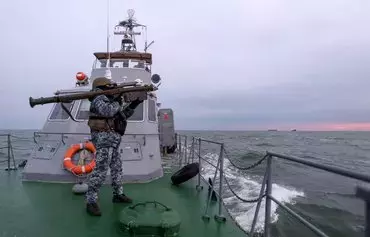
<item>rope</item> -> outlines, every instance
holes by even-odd
[[[250,199],[246,199],[239,196],[232,188],[229,182],[226,177],[225,175],[224,178],[224,179],[229,189],[236,198],[241,201],[247,203],[255,203],[259,201],[267,195],[265,194],[264,194],[261,196],[256,198]],[[253,168],[261,164],[268,156],[269,155],[266,155],[259,160],[253,164],[247,167],[241,167],[237,165],[231,161],[227,152],[225,148],[224,150],[226,157],[234,167],[240,170],[248,170]],[[204,161],[214,167],[215,167],[212,163],[203,158],[198,152],[194,150],[194,153],[198,156]]]
[[[225,175],[224,178],[224,179],[228,187],[235,197],[241,201],[247,203],[253,203],[257,202],[264,197],[265,197],[265,194],[264,194],[260,197],[252,199],[246,199],[239,196],[232,188]],[[207,163],[215,168],[216,168],[216,166],[202,157],[200,158]],[[195,150],[195,154],[199,156],[199,155]],[[253,167],[257,166],[256,165],[255,163]],[[259,163],[257,165],[262,162],[259,161]],[[262,159],[261,160],[265,159],[265,157]],[[224,173],[226,173],[225,170]]]
[[[216,165],[212,164],[211,162],[200,156],[198,152],[195,151],[195,154],[201,157],[201,161],[202,160],[210,165],[215,168],[216,168]]]
[[[226,157],[234,167],[240,170],[248,170],[254,168],[263,162],[268,156],[268,155],[263,156],[261,159],[251,165],[247,167],[241,167],[235,164],[230,158],[227,151],[226,150],[225,148],[224,150]]]
[[[228,187],[235,197],[241,201],[247,203],[253,203],[257,202],[264,197],[265,197],[265,194],[264,194],[261,196],[257,198],[251,199],[245,199],[239,196],[231,187],[231,186],[226,178],[226,176],[224,176],[224,179]]]
[[[224,150],[226,157],[234,167],[240,170],[249,170],[254,168],[262,163],[268,156],[268,155],[263,156],[261,159],[247,167],[241,167],[237,165],[231,160],[229,155],[225,148],[224,149]],[[224,178],[224,179],[229,189],[233,194],[236,198],[243,202],[248,203],[254,203],[259,201],[263,198],[264,198],[266,194],[263,194],[262,196],[252,199],[246,199],[239,196],[232,188],[225,175]]]
[[[268,156],[269,155],[265,155],[264,157],[255,163],[247,167],[240,167],[236,165],[228,158],[228,159],[233,166],[238,169],[243,170],[248,170],[253,168],[257,166],[263,162]],[[200,156],[198,152],[195,151],[195,153],[196,155],[201,157],[201,159],[215,168],[216,166],[204,158]]]
[[[5,147],[0,147],[0,149],[10,148],[7,146],[3,146]]]

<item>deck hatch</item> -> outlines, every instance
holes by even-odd
[[[38,143],[35,148],[33,152],[32,157],[35,159],[44,159],[48,160],[52,159],[52,158],[60,146],[61,142],[62,141],[52,141],[48,140],[50,141],[43,141]]]
[[[142,159],[142,153],[140,144],[137,142],[126,142],[120,145],[119,151],[121,156],[121,159],[125,161],[140,160]]]
[[[147,202],[138,203],[134,205],[127,207],[123,209],[119,216],[119,221],[121,229],[125,232],[128,232],[129,236],[158,236],[171,237],[178,236],[179,234],[181,223],[181,218],[178,212],[172,208],[165,205],[159,202],[155,201],[145,201]]]

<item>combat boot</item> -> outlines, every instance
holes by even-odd
[[[119,194],[121,195],[114,195],[112,199],[112,202],[115,203],[132,203],[132,199],[131,199],[124,194]]]
[[[101,212],[99,207],[97,203],[87,203],[86,208],[87,212],[91,215],[94,216],[101,216]]]

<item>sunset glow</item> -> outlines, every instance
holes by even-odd
[[[290,131],[294,129],[298,131],[370,131],[370,122],[368,123],[315,123],[297,124],[299,123],[291,124],[277,124],[279,123],[273,124],[271,123],[267,125],[260,125],[241,123],[232,123],[225,127],[225,129],[220,130],[244,130],[265,131],[271,129],[276,129],[280,131]],[[214,127],[213,130],[217,130],[220,128]]]
[[[293,129],[309,131],[370,131],[370,122],[368,123],[322,123],[298,125],[294,126],[288,126],[290,127],[284,126],[280,129]]]

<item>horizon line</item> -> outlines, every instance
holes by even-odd
[[[308,130],[302,129],[304,130],[294,129],[244,129],[195,129],[175,129],[175,133],[177,131],[201,131],[222,132],[252,132],[250,131],[257,132],[370,132],[370,128],[369,130],[339,130],[341,129],[335,130]],[[29,128],[0,128],[0,131],[19,131],[30,130],[39,131],[43,129]]]

